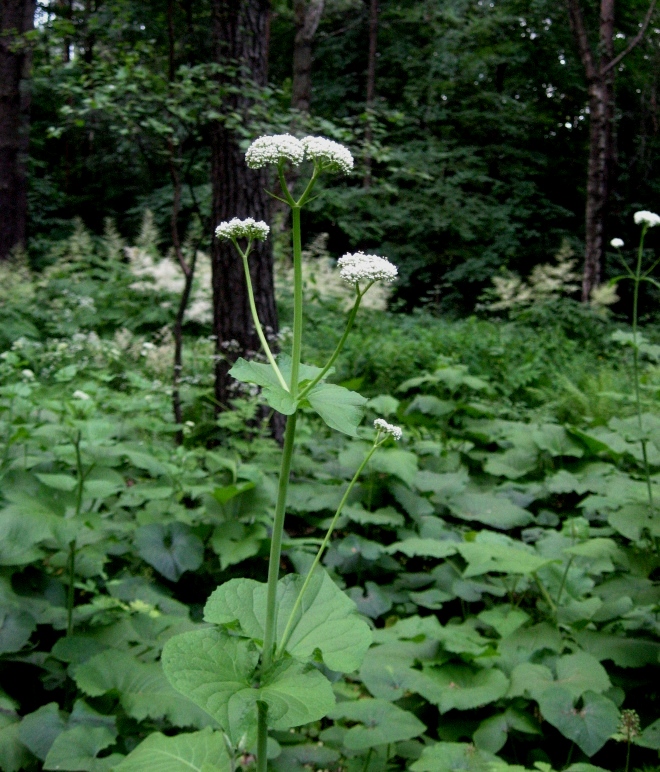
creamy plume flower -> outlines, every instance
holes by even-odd
[[[397,277],[398,271],[395,265],[385,258],[378,256],[365,254],[361,251],[353,254],[347,253],[338,260],[341,278],[349,284],[356,285],[362,281],[370,282],[377,281],[392,282]]]
[[[73,394],[73,399],[86,401],[91,399],[90,395],[89,395],[85,392],[81,390],[76,390]]]
[[[270,230],[269,226],[264,221],[256,221],[252,218],[241,220],[236,217],[231,220],[222,222],[217,227],[215,233],[218,238],[233,239],[237,239],[242,238],[264,240],[266,239]]]
[[[278,135],[268,135],[260,137],[253,142],[248,149],[245,156],[248,167],[258,169],[271,164],[276,164],[282,161],[289,161],[295,165],[299,165],[304,159],[305,149],[301,141],[289,134],[282,134]]]
[[[383,419],[379,418],[374,421],[374,427],[380,432],[386,435],[392,436],[397,441],[402,438],[402,429],[399,427],[389,423]]]
[[[348,174],[353,169],[354,161],[352,154],[346,147],[336,142],[323,137],[315,136],[307,136],[300,141],[305,150],[305,156],[308,160],[312,160],[320,164],[323,168]]]
[[[645,225],[650,228],[660,225],[660,215],[646,210],[642,210],[634,214],[634,222],[638,225]]]
[[[624,245],[624,241],[620,238],[614,238],[610,241],[610,245],[614,248],[618,249],[623,247]]]

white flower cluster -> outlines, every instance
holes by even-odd
[[[270,228],[264,221],[256,221],[252,218],[241,220],[236,217],[231,220],[222,222],[217,227],[215,233],[218,238],[233,239],[243,238],[264,240],[267,238]]]
[[[317,162],[325,168],[341,171],[342,173],[347,174],[353,169],[354,161],[352,154],[346,147],[336,142],[323,137],[307,136],[300,141],[305,150],[306,158]]]
[[[634,218],[635,225],[645,225],[650,228],[660,225],[660,215],[649,211],[644,210],[635,213]]]
[[[352,154],[345,146],[323,137],[309,136],[300,140],[289,134],[269,135],[260,137],[251,144],[246,153],[246,161],[249,168],[258,169],[270,164],[276,164],[282,161],[289,161],[296,166],[306,159],[317,162],[325,169],[347,173],[353,169],[354,161]]]
[[[613,248],[618,249],[623,247],[624,245],[624,241],[620,238],[613,238],[610,242],[610,244]]]
[[[341,278],[349,284],[356,285],[361,281],[371,282],[376,281],[392,282],[397,277],[398,271],[395,265],[385,258],[378,256],[365,254],[361,251],[353,254],[347,253],[338,260]]]
[[[305,148],[301,141],[289,134],[269,135],[260,137],[251,144],[246,153],[246,164],[253,169],[258,169],[272,163],[276,164],[281,160],[287,160],[297,166],[304,160]]]
[[[91,399],[90,395],[89,395],[85,392],[81,390],[77,390],[73,392],[73,399],[85,401]]]
[[[385,421],[384,419],[379,418],[374,421],[374,426],[378,431],[391,436],[397,441],[402,438],[402,429]]]

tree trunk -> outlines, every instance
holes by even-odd
[[[251,317],[242,263],[230,241],[213,238],[212,255],[212,271],[214,318],[214,332],[216,336],[216,366],[215,395],[218,410],[226,409],[230,398],[238,395],[228,371],[238,356],[252,357],[261,349]],[[267,177],[265,170],[249,170],[235,132],[218,122],[213,128],[211,142],[212,155],[213,227],[225,219],[251,217],[269,222],[270,200],[265,192]],[[213,0],[213,27],[215,59],[220,64],[239,63],[244,67],[246,75],[258,84],[265,84],[267,75],[269,0]],[[272,247],[267,242],[256,242],[249,259],[257,309],[266,334],[277,334],[277,319],[274,292]],[[226,109],[244,114],[250,107],[245,95],[228,93],[225,102]]]
[[[7,259],[13,248],[25,246],[27,225],[27,176],[26,167],[29,133],[30,91],[29,82],[32,56],[29,46],[21,42],[19,36],[33,28],[35,8],[35,0],[3,0],[0,4],[0,260]]]
[[[367,120],[365,132],[365,140],[367,147],[365,159],[365,172],[363,181],[364,187],[369,187],[371,183],[371,161],[370,146],[373,138],[372,123],[372,112],[375,100],[376,67],[377,51],[378,17],[378,0],[369,0],[369,26],[368,37],[369,43],[366,88],[366,102]]]
[[[601,0],[600,9],[598,59],[592,50],[579,0],[567,0],[570,24],[584,69],[589,95],[589,151],[585,216],[585,257],[582,290],[582,301],[588,302],[592,292],[600,283],[602,265],[605,252],[607,214],[615,156],[614,135],[613,131],[615,100],[614,86],[616,67],[622,59],[636,47],[643,38],[651,20],[657,0],[652,0],[636,35],[619,55],[614,56],[614,20],[615,0]]]
[[[292,107],[303,112],[309,112],[311,99],[312,84],[311,80],[312,58],[312,45],[324,8],[325,0],[294,0],[294,15],[296,32],[294,42],[292,93]]]

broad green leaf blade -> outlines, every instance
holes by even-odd
[[[410,766],[410,772],[464,772],[484,772],[494,763],[498,761],[496,756],[481,750],[475,750],[473,744],[440,742],[423,749],[420,759]]]
[[[633,740],[634,743],[639,746],[656,750],[660,750],[660,718],[644,729],[641,735]]]
[[[457,552],[457,542],[429,538],[411,537],[402,541],[398,541],[390,545],[386,548],[386,552],[390,554],[400,552],[409,557],[423,556],[441,559],[452,555]]]
[[[488,718],[481,722],[473,736],[475,744],[479,749],[495,753],[497,753],[506,743],[510,729],[530,734],[542,734],[536,723],[529,715],[509,707],[505,712]]]
[[[135,542],[139,555],[170,581],[177,581],[185,571],[193,571],[200,567],[203,560],[204,547],[202,542],[192,531],[190,527],[182,523],[176,522],[168,524],[153,523],[139,527],[135,534]]]
[[[456,548],[468,563],[463,575],[466,578],[492,572],[504,573],[520,575],[528,575],[534,573],[544,566],[550,564],[552,560],[540,557],[523,549],[519,549],[501,544],[478,542],[457,543]]]
[[[527,525],[533,521],[531,513],[513,503],[507,498],[488,493],[470,493],[466,492],[450,498],[448,505],[453,515],[459,518],[467,520],[475,520],[489,526],[499,529],[506,530]]]
[[[350,436],[357,436],[357,427],[362,419],[365,405],[368,400],[357,393],[335,384],[320,383],[308,394],[307,399],[312,408],[316,411],[328,426]]]
[[[582,696],[583,703],[580,708],[575,708],[572,694],[568,689],[557,686],[550,686],[539,698],[539,707],[544,718],[569,739],[574,741],[587,756],[591,756],[601,749],[610,737],[617,731],[619,720],[619,712],[613,702],[600,694],[588,691]]]
[[[574,699],[589,691],[600,693],[607,691],[612,685],[605,669],[593,656],[585,652],[579,651],[573,654],[561,657],[557,663],[557,684],[569,691]]]
[[[266,402],[275,410],[286,415],[292,415],[296,409],[296,402],[288,391],[283,388],[270,364],[265,364],[249,361],[239,358],[228,373],[241,382],[254,384],[262,387],[262,395]]]
[[[160,733],[152,733],[115,768],[115,772],[179,772],[229,772],[231,765],[222,734],[207,728],[200,732],[180,734],[173,737],[167,737]]]
[[[316,651],[320,651],[324,663],[331,669],[343,672],[352,672],[358,668],[373,638],[368,624],[358,616],[355,603],[339,589],[325,571],[319,569],[312,578],[296,616],[286,650],[295,658],[306,661],[313,657]],[[205,608],[205,620],[220,625],[237,626],[242,633],[258,642],[263,640],[265,621],[267,585],[248,579],[234,579],[220,586],[210,597]],[[281,641],[287,623],[304,580],[298,575],[287,575],[278,583],[277,643]]]
[[[57,703],[53,702],[42,706],[37,710],[23,717],[19,731],[19,737],[22,743],[41,761],[45,760],[51,747],[56,739],[65,728],[66,723]]]
[[[385,700],[375,699],[362,699],[340,703],[331,711],[330,717],[334,719],[343,719],[360,724],[350,727],[344,738],[344,745],[351,750],[360,750],[410,739],[418,736],[426,730],[426,726],[414,715]]]
[[[281,661],[267,674],[260,687],[256,682],[258,653],[252,641],[229,635],[225,631],[208,629],[181,634],[169,640],[163,650],[162,660],[165,674],[175,688],[213,716],[231,737],[236,739],[256,726],[258,700],[265,702],[269,709],[269,723],[272,728],[285,729],[314,721],[324,717],[334,704],[334,697],[330,683],[318,670],[310,669],[292,659]]]
[[[106,727],[76,726],[60,734],[54,742],[45,760],[44,770],[66,770],[70,772],[102,772],[109,771],[121,757],[117,755],[101,759],[96,758],[100,752],[115,743],[116,734]]]
[[[475,671],[467,666],[450,664],[439,668],[431,667],[425,668],[417,684],[416,691],[438,707],[442,714],[452,709],[467,710],[494,702],[506,694],[509,684],[507,677],[498,669],[484,669]]]
[[[202,728],[211,723],[207,715],[191,702],[183,699],[172,687],[164,676],[161,666],[157,663],[142,663],[128,654],[117,650],[108,650],[92,657],[75,669],[74,678],[79,688],[86,694],[93,697],[104,695],[110,692],[118,694],[123,709],[132,717],[139,721],[149,718],[156,719],[167,718],[174,726]]]

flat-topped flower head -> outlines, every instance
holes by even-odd
[[[392,437],[397,441],[402,438],[402,429],[385,421],[384,419],[379,418],[374,421],[374,426],[379,432]]]
[[[301,144],[304,146],[306,159],[311,160],[319,164],[323,169],[333,171],[339,171],[347,175],[354,167],[354,160],[350,151],[344,146],[336,142],[323,137],[313,136],[307,136],[301,140]]]
[[[248,149],[245,156],[248,167],[258,169],[271,164],[276,164],[282,161],[289,161],[295,165],[299,165],[304,159],[305,149],[301,141],[289,134],[282,134],[278,135],[268,135],[260,137],[253,142]]]
[[[252,218],[247,218],[243,220],[236,218],[231,219],[233,220],[221,222],[217,227],[215,233],[218,238],[231,239],[236,239],[245,238],[251,240],[255,239],[264,241],[267,238],[270,228],[264,221],[256,221]]]
[[[361,251],[353,254],[347,253],[338,260],[341,278],[348,284],[356,285],[362,282],[372,282],[377,281],[392,282],[397,277],[398,271],[395,265],[385,258],[378,256],[365,254]]]
[[[624,245],[624,241],[620,238],[613,238],[610,242],[610,244],[613,248],[618,249],[622,248]]]
[[[635,225],[645,225],[649,228],[660,225],[660,215],[649,211],[644,210],[635,213],[634,218]]]

